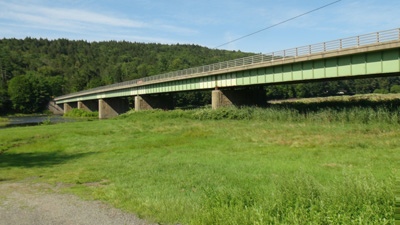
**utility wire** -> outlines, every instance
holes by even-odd
[[[220,45],[214,48],[218,49],[218,48],[234,42],[245,38],[261,32],[274,27],[290,21],[298,18],[311,13],[327,7],[334,4],[339,2],[343,0],[338,0],[312,10],[296,16],[278,23],[262,29],[249,34],[243,36],[233,40]]]

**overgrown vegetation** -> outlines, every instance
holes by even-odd
[[[377,123],[396,124],[400,124],[400,99],[396,98],[392,99],[381,99],[378,94],[374,96],[378,96],[377,100],[371,96],[370,99],[365,99],[361,96],[348,97],[343,97],[327,101],[319,102],[284,102],[277,104],[270,104],[265,108],[250,107],[236,108],[234,107],[220,108],[216,110],[209,108],[189,110],[175,110],[162,113],[162,110],[154,110],[150,112],[138,112],[146,114],[154,114],[161,119],[174,118],[185,118],[199,120],[221,120],[225,119],[238,120],[259,120],[269,122],[304,122],[331,123],[331,122],[348,124],[357,123],[372,124]],[[133,110],[120,117],[121,118],[129,117],[133,113],[139,114]]]
[[[0,149],[8,149],[0,157],[0,180],[18,180],[30,177],[40,177],[33,182],[46,182],[65,187],[64,191],[74,193],[85,198],[101,200],[155,222],[193,224],[393,224],[395,202],[394,193],[395,175],[400,172],[400,126],[397,119],[399,114],[398,102],[358,101],[350,103],[288,103],[273,105],[266,109],[253,108],[210,110],[187,110],[130,112],[116,119],[23,128],[14,128],[0,131]]]
[[[74,108],[63,115],[66,117],[70,117],[89,118],[97,118],[99,117],[99,113],[95,111],[96,112],[92,112],[81,109]]]

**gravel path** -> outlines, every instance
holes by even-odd
[[[50,185],[44,184],[31,184],[22,182],[18,183],[0,182],[0,225],[51,225],[55,224],[66,225],[81,225],[132,224],[138,225],[149,224],[144,221],[139,219],[133,214],[126,213],[96,201],[84,201],[73,195],[65,194],[53,193],[53,191],[42,191],[44,190],[53,189]]]

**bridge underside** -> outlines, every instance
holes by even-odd
[[[324,55],[315,59],[289,63],[285,63],[257,68],[251,68],[246,70],[230,72],[207,76],[187,78],[180,78],[177,80],[156,83],[100,93],[71,98],[57,101],[57,104],[64,103],[68,103],[64,107],[64,111],[68,111],[70,107],[68,105],[78,102],[86,102],[91,100],[100,101],[101,100],[106,101],[123,97],[131,96],[135,96],[135,109],[139,110],[159,108],[169,109],[173,108],[172,102],[166,93],[200,90],[214,90],[212,94],[212,107],[216,108],[228,105],[261,105],[265,100],[260,92],[255,87],[249,91],[232,91],[239,88],[239,89],[252,86],[262,86],[276,84],[295,83],[337,79],[348,79],[368,77],[374,77],[394,75],[399,75],[400,71],[400,47],[397,48],[346,55],[341,55],[334,57],[324,58]],[[118,115],[118,110],[115,112],[112,116]],[[96,108],[100,109],[100,102]],[[92,109],[96,109],[95,105]]]

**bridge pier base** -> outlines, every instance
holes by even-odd
[[[141,96],[135,96],[135,111],[147,110],[156,109],[173,109],[173,100],[172,95],[161,95],[153,96],[147,95],[143,95]]]
[[[267,103],[265,91],[261,88],[256,88],[254,89],[232,90],[212,90],[212,109],[217,109],[222,107],[237,106],[263,106]]]
[[[103,119],[115,117],[119,115],[128,111],[129,109],[129,103],[126,99],[118,98],[109,98],[107,99],[99,99],[98,102],[99,115],[99,119]]]
[[[78,101],[77,105],[78,109],[80,109],[91,112],[96,111],[100,110],[99,109],[98,102],[97,100],[89,100],[87,101]]]
[[[77,108],[77,103],[75,102],[70,102],[68,103],[64,103],[63,110],[64,110],[64,114],[65,114],[70,111],[74,108]]]

